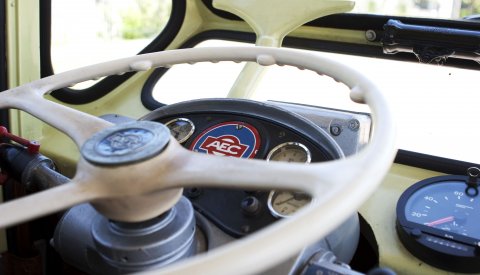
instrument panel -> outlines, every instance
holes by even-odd
[[[345,157],[344,151],[335,139],[346,138],[348,131],[344,130],[344,136],[339,136],[337,131],[334,135],[329,131],[330,125],[322,125],[288,110],[283,106],[279,107],[272,103],[263,103],[246,100],[233,99],[210,99],[189,101],[170,105],[158,109],[142,119],[164,123],[171,131],[172,135],[186,148],[193,151],[220,156],[259,159],[270,161],[298,162],[302,163],[319,162]],[[246,190],[203,188],[196,187],[186,189],[183,194],[189,198],[196,210],[204,215],[223,231],[234,237],[240,237],[260,229],[282,218],[287,218],[312,200],[309,195],[293,190]],[[360,140],[359,135],[365,132],[361,129],[349,130],[353,135],[348,139],[350,144],[353,136]],[[343,121],[338,116],[334,116],[336,120],[333,124],[337,127],[343,122],[347,130],[350,119]],[[211,173],[223,173],[212,167]],[[360,121],[366,118],[358,116]],[[324,117],[322,122],[329,121]]]

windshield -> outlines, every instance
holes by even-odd
[[[478,104],[476,87],[477,71],[413,62],[404,62],[348,55],[315,52],[317,54],[331,58],[357,69],[378,85],[388,98],[398,123],[398,148],[453,159],[479,163],[480,158],[474,149],[477,141],[476,120],[474,114]],[[353,103],[348,96],[348,88],[327,77],[321,77],[312,72],[299,70],[295,68],[274,66],[268,68],[267,72],[257,88],[254,99],[283,101],[362,112],[369,112],[368,108],[364,105]],[[194,98],[215,97],[226,97],[244,64],[228,62],[217,64],[203,63],[192,65],[179,65],[172,68],[158,81],[153,90],[153,97],[160,102],[169,104]],[[254,46],[251,44],[209,39],[196,47],[231,46]]]
[[[58,73],[88,65],[136,54],[146,47],[152,40],[160,34],[166,25],[170,15],[172,2],[168,0],[124,0],[120,1],[102,0],[91,1],[79,0],[64,1],[52,0],[51,7],[52,16],[51,33],[51,53],[53,72]],[[99,81],[85,81],[71,88],[78,89],[83,89],[91,86]]]
[[[387,0],[368,0],[366,1],[356,1],[356,4],[353,13],[363,13],[389,15],[415,17],[422,17],[448,19],[460,19],[478,14],[480,10],[480,1],[472,0]]]

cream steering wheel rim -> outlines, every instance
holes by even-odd
[[[132,71],[144,71],[156,67],[185,63],[231,61],[250,61],[265,65],[289,65],[327,75],[347,85],[351,90],[350,97],[357,102],[365,102],[371,109],[374,128],[370,143],[358,154],[341,160],[308,165],[277,163],[207,156],[185,150],[172,138],[164,151],[151,159],[139,163],[120,166],[114,169],[96,166],[81,158],[77,167],[77,173],[70,183],[0,205],[0,213],[15,213],[0,217],[0,227],[6,227],[85,202],[93,201],[107,208],[114,208],[111,202],[120,199],[138,197],[162,189],[177,194],[158,207],[163,211],[175,203],[182,187],[193,186],[208,182],[208,186],[229,186],[237,188],[300,189],[311,194],[315,202],[301,210],[294,217],[283,220],[261,231],[239,241],[150,273],[178,273],[241,274],[261,271],[291,256],[302,248],[326,235],[354,213],[375,190],[390,167],[395,154],[395,128],[387,101],[373,84],[358,72],[334,61],[317,55],[293,50],[257,47],[238,47],[234,48],[202,48],[167,51],[136,56],[90,66],[55,75],[0,93],[0,107],[24,110],[70,136],[79,148],[96,132],[108,128],[111,124],[100,119],[68,108],[44,99],[43,96],[51,91],[76,83],[104,76]],[[132,169],[140,171],[139,176],[144,181],[142,185],[129,186],[114,181],[122,181]],[[221,166],[228,176],[205,174],[203,169],[213,165]],[[156,171],[155,176],[144,175],[146,171]],[[256,176],[246,175],[247,169]],[[158,214],[154,211],[143,218]],[[129,220],[135,217],[124,217]]]

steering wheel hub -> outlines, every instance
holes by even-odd
[[[167,127],[159,123],[147,121],[134,121],[117,125],[103,130],[94,135],[84,143],[81,149],[82,156],[89,162],[101,166],[113,166],[136,163],[153,157],[162,152],[169,142],[170,138],[170,132]]]

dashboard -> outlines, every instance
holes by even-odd
[[[445,176],[439,173],[394,164],[381,186],[361,208],[330,234],[303,250],[294,257],[269,270],[264,274],[306,274],[331,271],[347,274],[367,273],[377,266],[390,268],[401,274],[425,273],[478,272],[478,224],[475,218],[478,206],[476,185],[480,169],[473,169],[470,176]],[[226,157],[250,158],[271,161],[297,162],[306,164],[339,159],[357,153],[368,143],[371,132],[371,119],[369,114],[280,102],[259,102],[237,99],[206,99],[183,102],[162,107],[140,119],[163,123],[182,146],[189,150]],[[312,200],[307,194],[293,190],[245,190],[237,188],[208,188],[200,186],[183,190],[184,198],[180,200],[181,207],[153,221],[147,221],[147,227],[162,223],[176,211],[189,219],[187,224],[196,226],[194,237],[183,231],[184,240],[196,239],[194,246],[188,245],[180,258],[207,251],[248,235],[283,219],[287,219]],[[87,273],[105,272],[110,273],[122,273],[136,271],[121,265],[112,267],[114,261],[103,261],[128,247],[129,259],[136,257],[137,246],[124,236],[116,236],[119,242],[111,246],[109,240],[112,236],[107,229],[115,222],[108,221],[86,203],[69,209],[58,222],[51,243],[64,262]],[[133,234],[131,238],[140,238],[153,244],[157,254],[170,246],[158,241],[171,233],[155,231],[155,238],[138,223],[132,231],[132,225],[119,223],[114,226]],[[2,156],[2,169],[16,162],[8,158],[26,159],[27,153],[17,146],[8,146],[8,154]],[[129,118],[114,115],[102,117],[114,123],[125,123]],[[29,164],[21,167],[37,176],[35,167]],[[218,169],[212,167],[207,173],[223,173]],[[39,169],[47,174],[52,175],[51,169]],[[99,242],[104,245],[101,250],[96,249]],[[46,178],[60,178],[55,174]],[[194,211],[186,210],[192,204]],[[69,181],[62,178],[61,184]]]
[[[286,103],[261,103],[253,101],[233,99],[209,99],[189,101],[171,105],[158,109],[141,119],[161,122],[170,129],[172,135],[186,148],[193,151],[221,156],[262,159],[268,161],[278,161],[306,163],[327,161],[344,157],[344,151],[333,138],[347,135],[347,130],[356,135],[364,131],[365,125],[356,125],[352,120],[359,121],[354,118],[342,122],[345,124],[349,123],[359,128],[352,130],[342,124],[341,118],[329,124],[328,131],[304,117],[285,109]],[[240,237],[258,230],[274,222],[280,218],[285,218],[293,214],[304,205],[309,203],[311,199],[307,194],[293,190],[247,190],[200,188],[187,188],[183,193],[191,201],[195,208],[228,234],[234,237]],[[365,121],[368,115],[355,114],[360,120]],[[213,167],[211,173],[222,173]]]

